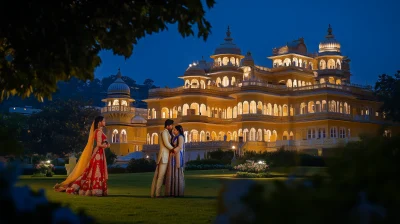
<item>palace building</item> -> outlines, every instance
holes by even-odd
[[[357,141],[361,134],[379,134],[385,126],[387,134],[391,131],[379,110],[381,104],[375,98],[371,88],[351,84],[350,59],[341,54],[341,46],[334,36],[330,25],[327,34],[320,44],[318,53],[310,53],[302,37],[281,47],[274,48],[268,59],[272,60],[272,69],[255,64],[250,51],[243,55],[240,48],[233,41],[229,26],[223,43],[215,49],[210,62],[204,59],[189,65],[181,78],[184,85],[176,88],[163,88],[151,89],[147,101],[148,106],[147,123],[147,138],[143,150],[149,154],[158,152],[159,134],[164,128],[164,122],[168,117],[184,127],[188,160],[204,157],[206,151],[218,149],[234,149],[239,153],[249,150],[261,151],[266,150],[275,150],[282,147],[299,150],[314,150],[321,155],[325,149],[337,147],[350,141]]]
[[[147,109],[137,108],[132,106],[134,99],[131,98],[130,93],[130,87],[121,79],[122,75],[120,71],[118,71],[117,78],[109,87],[107,93],[107,98],[103,99],[105,107],[101,108],[101,114],[106,118],[106,126],[105,133],[111,145],[111,149],[116,155],[121,156],[132,152],[141,151],[143,146],[146,142],[146,125]]]

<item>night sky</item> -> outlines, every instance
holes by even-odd
[[[143,83],[145,78],[150,78],[155,81],[155,85],[163,87],[175,87],[183,85],[183,80],[176,78],[183,74],[190,63],[200,60],[203,55],[208,62],[214,50],[223,41],[228,24],[231,28],[233,40],[241,49],[243,55],[250,50],[257,65],[272,67],[271,61],[265,57],[272,55],[272,48],[281,46],[300,37],[304,37],[309,52],[317,52],[319,43],[324,39],[327,33],[328,23],[332,26],[335,37],[341,44],[342,55],[348,56],[351,60],[352,83],[373,85],[380,74],[386,73],[392,75],[400,68],[400,58],[398,54],[400,50],[400,19],[399,14],[400,4],[394,0],[351,0],[322,1],[318,0],[297,1],[291,0],[282,1],[260,0],[217,0],[217,5],[206,13],[206,17],[212,24],[212,33],[206,42],[196,37],[182,38],[178,32],[175,25],[171,25],[168,31],[148,36],[138,42],[134,49],[133,55],[127,61],[123,57],[113,56],[112,52],[101,52],[102,64],[94,73],[97,78],[116,74],[119,66],[124,76],[129,76],[139,83]]]

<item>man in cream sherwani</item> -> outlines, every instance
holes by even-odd
[[[170,150],[174,148],[171,144],[171,136],[170,132],[172,131],[173,127],[173,120],[169,119],[168,118],[165,122],[165,128],[161,133],[161,137],[159,141],[160,148],[159,151],[156,162],[157,165],[151,188],[151,197],[160,197],[161,192],[161,188],[164,182],[165,175],[167,168]]]

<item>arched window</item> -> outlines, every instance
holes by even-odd
[[[119,141],[119,137],[118,130],[116,129],[114,129],[112,135],[112,143],[118,143]]]
[[[121,142],[126,143],[127,143],[127,133],[125,129],[124,128],[121,132]]]

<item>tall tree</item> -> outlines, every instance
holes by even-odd
[[[65,153],[73,151],[77,152],[83,149],[87,141],[90,126],[95,116],[99,115],[99,111],[92,108],[87,108],[78,101],[73,101],[57,100],[51,102],[45,107],[44,107],[42,112],[32,115],[29,119],[27,123],[29,127],[29,137],[26,142],[28,147],[32,152],[41,153],[41,154],[50,152],[58,154]]]
[[[211,30],[211,25],[205,18],[205,8],[202,3],[205,1],[207,8],[213,8],[215,0],[178,0],[173,1],[163,0],[159,1],[153,0],[140,1],[122,0],[117,1],[75,0],[53,1],[46,2],[42,1],[25,0],[27,1],[4,1],[1,6],[4,10],[0,14],[0,101],[11,94],[26,97],[33,93],[37,99],[50,98],[52,93],[56,91],[57,81],[68,80],[73,76],[85,81],[93,79],[95,69],[102,62],[98,55],[101,50],[112,50],[114,54],[129,58],[137,41],[147,35],[165,30],[169,24],[178,23],[178,32],[184,37],[194,35],[194,25],[197,30],[197,36],[206,40]]]
[[[383,102],[383,104],[381,108],[381,112],[385,113],[386,118],[395,121],[400,121],[400,104],[397,102],[400,102],[400,71],[396,71],[398,72],[393,76],[388,75],[384,74],[379,76],[378,80],[375,85],[375,93],[379,100]]]
[[[14,113],[12,114],[0,114],[0,143],[1,147],[0,151],[0,155],[4,156],[5,155],[20,155],[23,151],[23,146],[22,141],[27,132],[26,124],[25,123],[28,118],[23,115]]]
[[[143,84],[147,86],[149,89],[153,87],[154,81],[152,79],[146,78],[148,79],[145,79]]]

